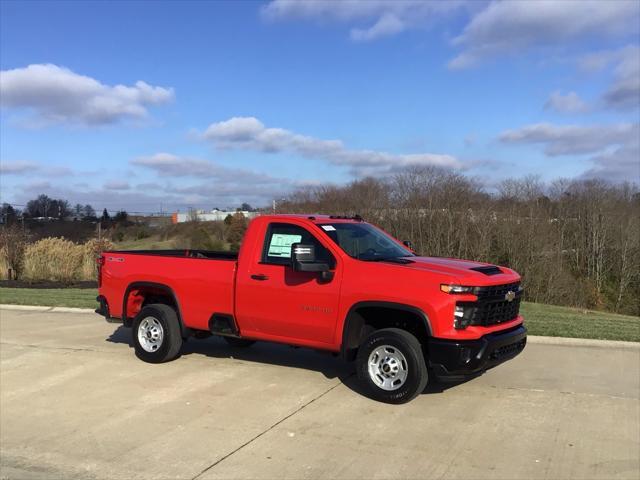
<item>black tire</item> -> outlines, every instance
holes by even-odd
[[[150,304],[142,308],[133,321],[132,335],[136,356],[142,360],[149,363],[161,363],[171,361],[179,356],[183,341],[181,334],[180,325],[176,311],[170,306],[163,304]],[[149,351],[142,346],[138,337],[138,333],[142,322],[149,317],[159,323],[162,328],[162,339],[155,350]]]
[[[248,347],[254,344],[255,342],[254,340],[250,340],[246,339],[231,337],[223,336],[224,339],[230,346],[242,348]]]
[[[415,336],[404,330],[395,328],[389,328],[373,331],[359,347],[356,362],[357,373],[361,383],[370,397],[376,400],[387,403],[399,404],[408,402],[424,391],[428,381],[428,372],[421,345]],[[406,378],[400,386],[393,390],[385,390],[374,381],[369,371],[369,357],[376,349],[388,345],[393,353],[400,352],[406,363],[403,367],[406,372]]]

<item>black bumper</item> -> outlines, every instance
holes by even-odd
[[[523,350],[526,344],[527,331],[525,327],[521,325],[511,329],[486,335],[477,340],[460,341],[431,338],[428,342],[428,352],[429,364],[433,372],[438,379],[455,381],[460,380],[483,373],[486,370],[515,357]]]

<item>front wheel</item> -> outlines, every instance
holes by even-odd
[[[179,354],[183,341],[181,336],[179,320],[176,312],[172,307],[162,304],[151,304],[144,307],[138,314],[134,320],[132,329],[135,352],[137,357],[148,363],[162,363],[175,359]]]
[[[416,337],[404,330],[393,328],[375,330],[365,340],[359,348],[356,361],[358,376],[369,394],[373,399],[388,403],[399,404],[408,402],[423,391],[428,381],[428,373],[421,346]]]

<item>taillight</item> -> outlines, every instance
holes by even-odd
[[[98,287],[100,288],[102,285],[102,266],[103,266],[105,262],[105,257],[101,256],[96,259],[97,265],[97,271],[98,269],[97,275]]]

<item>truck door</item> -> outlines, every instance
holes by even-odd
[[[305,227],[293,223],[281,222],[274,222],[267,225],[262,244],[255,249],[253,258],[246,269],[238,272],[236,282],[236,314],[239,319],[244,319],[264,336],[283,341],[298,340],[303,344],[328,344],[333,343],[339,304],[341,271],[335,257],[327,246]],[[330,264],[334,277],[329,280],[323,280],[318,272],[295,272],[290,265],[292,243],[315,244],[317,258]]]

